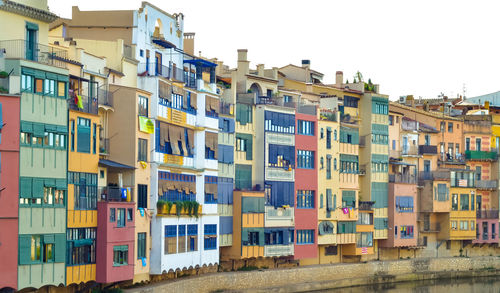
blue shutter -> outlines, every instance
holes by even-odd
[[[79,152],[90,153],[90,127],[79,125],[78,124],[77,131],[77,151]]]
[[[19,244],[18,242],[19,250],[19,264],[21,265],[30,264],[31,260],[31,236],[29,235],[19,235]]]
[[[54,246],[55,253],[54,251],[55,256],[54,261],[57,263],[65,263],[66,247],[66,235],[64,234],[55,234],[55,248]]]
[[[29,178],[21,177],[19,181],[20,183],[20,188],[19,186],[20,193],[20,197],[23,198],[31,198],[32,196],[32,178]]]

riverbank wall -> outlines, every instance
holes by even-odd
[[[179,279],[167,282],[157,283],[141,287],[125,290],[125,292],[132,293],[204,292],[305,292],[326,289],[366,285],[378,285],[382,286],[396,282],[436,279],[448,279],[474,277],[482,277],[500,275],[500,257],[494,256],[477,257],[426,258],[388,261],[375,261],[363,263],[343,264],[321,265],[283,269],[248,271],[250,272],[233,272],[217,273]]]

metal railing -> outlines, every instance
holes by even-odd
[[[437,154],[437,146],[433,145],[419,145],[419,153],[420,155],[427,154]]]
[[[477,189],[485,189],[489,190],[492,189],[496,189],[498,185],[496,180],[476,180],[476,185],[475,183]]]
[[[481,219],[498,219],[499,217],[499,210],[495,210],[489,209],[491,210],[477,210],[476,213],[476,218]]]
[[[453,163],[465,163],[465,156],[462,154],[453,154],[441,152],[439,156],[438,155],[438,160],[442,162]]]
[[[392,158],[400,158],[401,156],[401,151],[398,150],[394,150],[390,149],[389,152],[389,157]]]
[[[81,104],[79,105],[78,99],[76,95],[72,95],[69,99],[69,108],[72,110],[98,115],[98,99],[82,95],[78,95],[81,97]]]
[[[309,115],[313,115],[316,116],[317,111],[317,107],[314,105],[307,105],[297,104],[297,112],[303,114]]]
[[[434,171],[428,172],[424,171],[420,171],[418,177],[419,180],[449,180],[450,178],[450,172],[448,171]]]
[[[482,160],[480,161],[487,160],[496,160],[497,158],[497,152],[493,151],[476,151],[468,150],[465,152],[465,156],[467,160]]]
[[[389,182],[392,183],[399,183],[416,184],[417,182],[416,176],[411,174],[389,174]]]
[[[108,107],[113,107],[113,96],[112,92],[103,89],[99,89],[98,92],[98,99],[99,105],[110,106]]]
[[[109,155],[110,153],[110,142],[109,138],[101,138],[99,144],[99,154],[102,155]]]
[[[227,115],[232,115],[236,114],[234,112],[235,109],[234,104],[228,103],[222,100],[220,102],[220,114]]]
[[[371,211],[374,209],[372,208],[375,203],[376,202],[371,201],[359,201],[358,205],[358,209],[362,211]]]
[[[23,59],[61,68],[67,68],[66,61],[68,60],[66,51],[37,43],[24,40],[7,40],[3,41],[0,41],[0,51],[4,52],[5,58],[12,59]]]
[[[112,186],[107,186],[102,188],[100,193],[101,195],[101,201],[113,201],[117,202],[126,201],[128,200],[122,196],[122,190],[120,187]],[[134,188],[132,187],[123,187],[126,188],[130,188],[130,198],[132,202],[133,200]]]
[[[423,232],[440,232],[441,230],[441,228],[440,223],[428,223],[424,222],[424,224],[420,226],[420,231]]]
[[[419,155],[419,151],[417,146],[411,145],[413,146],[403,146],[401,153],[403,155]]]
[[[274,97],[262,96],[258,96],[257,99],[256,104],[273,105],[290,108],[296,108],[296,103],[292,102],[284,102],[283,99],[281,99]]]
[[[138,64],[138,76],[160,76],[169,79],[173,79],[185,83],[187,87],[196,88],[196,74],[186,71],[182,68],[171,66],[171,67],[164,65],[159,64],[152,62],[148,63],[142,63]]]

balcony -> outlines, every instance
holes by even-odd
[[[267,257],[289,256],[294,254],[294,247],[293,243],[288,245],[266,245],[264,248],[264,256]]]
[[[396,159],[401,157],[401,151],[395,150],[390,149],[389,152],[389,157],[392,158],[396,158]]]
[[[101,201],[116,202],[123,202],[132,201],[134,192],[134,188],[132,187],[125,187],[121,188],[116,186],[108,186],[102,188],[100,193],[101,195]],[[126,193],[122,190],[127,190],[127,192]]]
[[[484,161],[492,161],[497,160],[497,152],[491,151],[474,151],[468,150],[465,152],[465,156],[467,160]]]
[[[98,92],[98,100],[99,106],[103,105],[101,106],[113,107],[113,94],[107,90],[99,89]]]
[[[440,223],[434,223],[432,224],[423,222],[425,223],[422,225],[420,225],[420,232],[432,233],[436,233],[441,231]]]
[[[498,185],[496,180],[477,180],[475,186],[477,189],[484,190],[494,190],[496,189]]]
[[[417,183],[416,176],[411,174],[389,174],[389,182],[392,183],[400,183],[411,184],[415,184]]]
[[[52,47],[24,40],[7,40],[3,41],[0,41],[0,51],[3,51],[6,59],[22,59],[60,68],[66,69],[67,55],[66,51],[57,49]]]
[[[317,109],[316,105],[307,105],[297,104],[297,108],[296,109],[298,113],[309,115],[316,116],[317,110]]]
[[[97,98],[94,98],[82,95],[70,95],[69,104],[69,109],[71,110],[83,112],[96,115],[98,114],[98,102]],[[79,96],[80,98],[77,97]]]
[[[287,167],[283,168],[281,168],[267,167],[265,173],[265,180],[280,180],[293,181],[295,177],[294,176],[295,170],[293,169],[288,169]]]
[[[157,215],[167,216],[174,215],[178,216],[182,215],[191,216],[197,217],[202,214],[202,206],[196,201],[178,201],[174,202],[159,200],[157,203]]]
[[[320,120],[330,121],[337,122],[337,112],[332,110],[325,109],[321,109],[320,112]]]
[[[413,145],[411,146],[403,146],[401,153],[402,156],[418,156],[419,154],[419,148],[417,146],[413,146]]]
[[[272,105],[290,108],[296,109],[296,103],[292,102],[284,102],[282,98],[277,97],[259,96],[258,96],[255,104]]]
[[[99,155],[109,155],[110,153],[110,140],[107,138],[101,138],[99,142]]]
[[[474,180],[464,179],[455,178],[455,179],[450,181],[450,187],[466,187],[473,188],[474,186]]]
[[[184,69],[173,66],[170,67],[165,65],[157,64],[153,62],[148,63],[142,63],[138,64],[138,76],[143,77],[151,76],[155,76],[162,77],[167,79],[171,79],[185,83],[187,87],[196,88],[196,74],[191,72],[184,71]]]
[[[479,219],[498,219],[499,217],[499,210],[493,210],[489,209],[491,210],[477,210],[476,213],[476,218]]]
[[[294,208],[276,208],[272,206],[265,206],[265,211],[264,215],[265,221],[264,227],[294,227]]]
[[[438,158],[439,162],[439,163],[450,164],[456,164],[461,165],[465,164],[465,156],[462,154],[455,154],[455,157],[453,157],[453,154],[447,153],[441,153]]]
[[[228,103],[222,100],[220,100],[220,109],[219,107],[220,114],[225,115],[229,115],[233,116],[235,114],[234,112],[234,108],[235,110],[234,104]]]
[[[420,171],[419,174],[419,180],[450,180],[450,172],[448,171],[431,171],[433,172]]]
[[[371,201],[359,201],[359,205],[358,209],[361,211],[373,211],[373,206],[375,202]]]
[[[419,155],[433,154],[437,154],[437,146],[429,145],[419,145]]]

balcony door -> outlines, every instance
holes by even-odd
[[[476,198],[476,210],[479,214],[481,212],[482,198],[482,196],[481,195],[477,195]]]
[[[408,137],[404,136],[403,139],[403,154],[408,154],[409,145],[408,144]]]
[[[162,57],[161,53],[157,52],[155,52],[155,74],[157,75],[161,75],[162,73]]]
[[[26,26],[26,59],[36,61],[37,57],[37,41],[38,25],[30,23],[27,23]]]
[[[476,151],[481,151],[481,139],[476,139]]]

